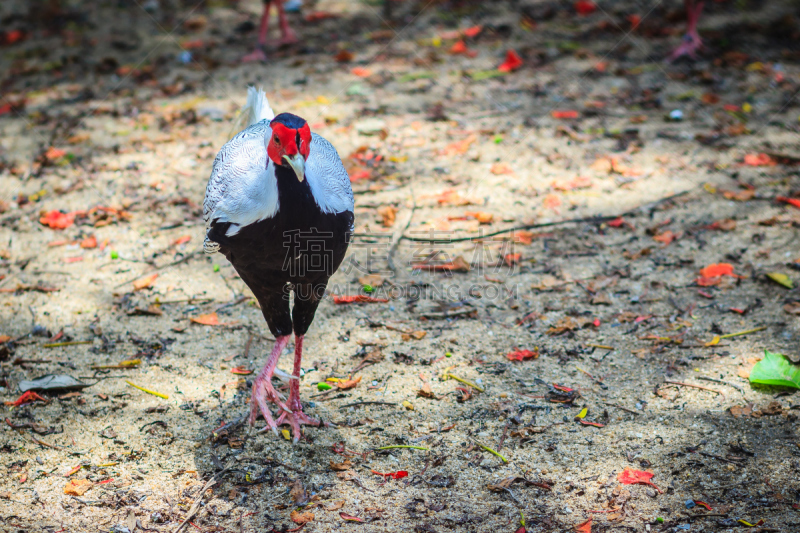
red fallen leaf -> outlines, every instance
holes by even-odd
[[[65,213],[56,210],[52,210],[39,219],[40,223],[54,229],[65,229],[69,227],[73,224],[75,215],[74,213]]]
[[[677,235],[670,230],[664,232],[654,236],[653,239],[659,242],[661,242],[667,245],[671,244],[673,241],[677,239]]]
[[[591,14],[595,12],[597,8],[596,4],[594,2],[587,0],[580,0],[574,3],[574,8],[577,13],[582,16],[586,16]]]
[[[574,110],[555,110],[551,112],[551,117],[558,119],[575,119],[579,117],[578,111]]]
[[[606,424],[596,423],[598,422],[593,422],[582,419],[581,418],[578,422],[584,425],[592,426],[601,428],[606,426],[604,425]]]
[[[473,38],[480,34],[482,30],[482,26],[477,25],[479,26],[475,26],[465,29],[463,32],[466,37]]]
[[[592,323],[593,326],[595,327],[599,327],[601,324],[601,320],[598,318],[596,318]]]
[[[339,15],[335,13],[323,11],[314,11],[305,15],[304,20],[307,22],[316,22],[320,21],[339,17]]]
[[[3,40],[5,44],[9,45],[14,44],[23,39],[24,35],[23,31],[19,30],[12,30],[5,33]]]
[[[724,110],[730,112],[737,112],[741,110],[740,106],[733,104],[725,104],[723,107]]]
[[[708,299],[713,299],[714,297],[713,295],[701,290],[698,290],[698,295]]]
[[[518,264],[521,259],[521,253],[516,253],[512,254],[506,254],[504,257],[504,262],[508,267],[512,267],[514,265]]]
[[[46,403],[46,400],[35,392],[31,391],[25,391],[17,400],[13,401],[6,401],[4,405],[10,405],[16,407],[20,406],[27,403],[31,403],[36,400],[45,401]]]
[[[220,324],[218,316],[216,312],[212,313],[190,318],[191,322],[203,325],[215,326]]]
[[[731,276],[735,277],[733,265],[726,263],[710,264],[699,271],[700,275],[704,277]]]
[[[370,179],[373,175],[369,169],[360,169],[362,170],[357,170],[352,173],[349,178],[351,182],[354,182],[365,179]]]
[[[97,482],[97,484],[106,484],[111,482],[115,479],[111,478],[110,478],[105,480]]]
[[[69,477],[74,474],[81,470],[83,467],[83,465],[79,464],[68,471],[64,476],[65,477]]]
[[[656,489],[659,493],[663,493],[663,491],[650,481],[654,475],[652,472],[634,470],[628,467],[626,467],[618,476],[618,481],[623,484],[644,484],[649,485]]]
[[[184,244],[190,241],[192,236],[186,235],[177,239],[171,243],[172,246],[176,246]]]
[[[390,477],[394,479],[400,479],[408,476],[408,471],[401,471],[385,473],[381,473],[375,470],[371,470],[372,473],[376,475],[386,477]]]
[[[572,392],[574,389],[561,385],[554,383],[551,385],[557,390],[564,392]]]
[[[361,67],[353,67],[355,68],[351,69],[351,73],[356,76],[365,78],[370,76],[373,72],[369,69]]]
[[[233,374],[242,375],[248,375],[253,373],[253,370],[247,368],[243,366],[239,366],[239,367],[232,368],[231,371]]]
[[[508,353],[506,356],[509,360],[514,361],[523,361],[529,359],[536,359],[539,355],[539,351],[537,350],[534,351],[525,349],[526,350],[518,350]]]
[[[744,157],[744,164],[750,166],[774,166],[778,163],[768,155],[764,153],[759,153],[757,154],[746,154]]]
[[[81,241],[80,246],[82,248],[87,249],[91,249],[95,248],[99,245],[95,236],[90,236]]]
[[[617,228],[622,227],[625,223],[624,219],[621,217],[619,217],[615,219],[608,222],[607,221],[607,226]]]
[[[67,264],[71,263],[80,262],[84,260],[85,259],[81,256],[76,256],[72,257],[66,257],[62,259],[64,263],[68,263]]]
[[[575,526],[575,529],[576,533],[591,533],[592,521],[591,517],[589,519],[584,522],[580,524]]]
[[[51,146],[47,150],[44,155],[46,159],[50,161],[54,161],[66,155],[67,153],[65,150],[56,148]]]
[[[697,500],[693,500],[696,505],[701,506],[705,508],[710,511],[712,510],[712,508],[708,503],[701,501]]]
[[[7,103],[0,106],[0,116],[1,116],[10,112],[11,112],[12,108],[11,103]]]
[[[343,512],[338,513],[342,519],[349,521],[362,522],[363,524],[364,520],[363,519],[350,515],[347,514]]]
[[[800,208],[800,199],[796,198],[790,198],[781,196],[777,196],[779,197],[776,197],[776,201],[786,203],[792,205],[793,207]]]
[[[360,295],[340,296],[334,295],[333,298],[335,304],[365,303],[384,303],[389,301],[387,299],[372,297],[364,295]]]
[[[730,307],[730,311],[735,312],[742,315],[746,314],[747,310],[745,309]]]
[[[626,17],[627,21],[631,24],[631,31],[636,30],[640,24],[641,22],[641,16],[637,14],[631,14]]]
[[[526,245],[530,245],[535,235],[534,233],[529,231],[522,230],[516,232],[512,234],[513,239],[514,237],[514,242],[520,243]]]
[[[520,56],[512,49],[507,51],[505,61],[498,68],[499,71],[504,72],[511,72],[516,70],[523,66],[524,62]]]
[[[450,48],[449,53],[454,55],[466,53],[468,49],[465,42],[463,40],[459,40]]]

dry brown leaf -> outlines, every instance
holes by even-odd
[[[336,463],[332,460],[330,460],[330,468],[335,471],[344,471],[348,470],[352,467],[352,463],[350,459],[346,459],[341,463]]]
[[[493,221],[493,214],[485,212],[466,212],[464,216],[469,217],[476,219],[480,224],[491,224]]]
[[[430,383],[425,382],[422,386],[417,392],[417,396],[425,398],[434,399],[438,399],[432,391]]]
[[[461,155],[466,154],[470,147],[474,142],[478,140],[478,135],[472,134],[465,139],[450,144],[442,151],[442,155]]]
[[[348,470],[343,472],[339,472],[336,474],[338,479],[345,481],[349,481],[355,479],[359,478],[358,477],[355,471],[351,470]]]
[[[303,505],[309,501],[301,480],[297,479],[292,483],[290,491],[290,495],[292,499],[296,505]]]
[[[786,313],[794,315],[800,315],[800,302],[791,302],[784,305],[783,309]]]
[[[385,227],[389,227],[393,226],[396,220],[396,215],[398,211],[396,207],[389,205],[381,206],[377,211],[382,219],[382,225]]]
[[[335,502],[330,506],[325,508],[326,511],[335,511],[340,509],[344,507],[345,503],[345,500],[342,500]]]
[[[731,191],[723,191],[723,197],[733,200],[738,201],[747,201],[752,199],[755,195],[755,189],[745,189],[737,192]]]
[[[191,322],[203,325],[208,325],[212,326],[216,325],[220,325],[219,319],[217,313],[216,312],[207,314],[196,317],[190,318]]]
[[[341,390],[347,390],[356,387],[361,380],[361,376],[359,376],[355,379],[347,380],[343,380],[336,383],[337,387]]]
[[[93,486],[92,482],[86,479],[75,479],[68,481],[64,488],[64,494],[75,496],[81,496],[89,490]]]
[[[583,327],[591,321],[591,320],[585,317],[581,317],[575,318],[567,316],[559,320],[555,325],[550,327],[547,332],[550,335],[557,335]]]
[[[403,333],[401,336],[402,340],[407,342],[413,339],[420,340],[426,336],[427,332],[425,331],[412,331],[414,332]]]
[[[158,272],[135,281],[133,283],[134,290],[136,291],[151,287],[155,281],[158,277]]]
[[[502,163],[494,163],[490,169],[491,173],[496,175],[509,174],[513,174],[513,170],[508,164],[500,162]]]
[[[377,274],[369,274],[359,278],[358,280],[361,285],[368,285],[374,288],[381,287],[384,283],[385,279],[381,275]]]
[[[314,516],[313,512],[309,511],[304,512],[300,512],[296,510],[293,510],[290,515],[290,519],[294,522],[299,525],[305,524],[314,520]]]
[[[732,406],[730,409],[731,414],[735,417],[738,418],[743,416],[747,417],[751,415],[753,411],[752,406],[754,404],[750,403],[745,406]]]

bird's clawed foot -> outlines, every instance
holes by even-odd
[[[278,435],[278,424],[274,420],[270,411],[267,406],[267,401],[276,404],[283,413],[281,416],[285,415],[289,410],[279,394],[271,383],[271,375],[268,377],[259,375],[256,379],[253,385],[251,399],[251,403],[250,424],[253,426],[260,413],[265,418],[266,426],[260,431],[272,430],[274,434]]]
[[[277,425],[287,424],[291,427],[294,444],[298,442],[302,436],[301,425],[308,425],[318,427],[323,424],[320,420],[310,417],[304,413],[298,399],[295,406],[290,407],[291,411],[282,413],[277,420]],[[289,404],[292,405],[291,399]]]
[[[267,56],[262,46],[257,46],[254,51],[242,57],[242,63],[261,62],[267,62]]]
[[[271,379],[281,353],[288,343],[290,339],[289,335],[278,336],[272,351],[264,367],[255,380],[252,389],[251,400],[250,425],[253,425],[260,414],[264,416],[267,424],[264,430],[271,429],[277,436],[278,432],[277,426],[267,405],[267,401],[274,403],[284,412],[290,412],[283,399],[271,383]]]
[[[688,33],[684,36],[683,43],[673,51],[669,58],[669,62],[674,61],[683,56],[687,56],[693,59],[697,59],[697,52],[702,49],[704,45],[697,31]]]

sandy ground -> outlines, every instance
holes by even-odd
[[[798,184],[798,13],[792,3],[710,3],[700,26],[708,47],[697,61],[663,62],[681,36],[680,3],[601,2],[596,13],[579,18],[569,2],[484,3],[482,7],[398,2],[393,29],[382,24],[380,7],[354,2],[320,2],[305,11],[337,15],[310,23],[292,14],[301,44],[272,52],[269,64],[241,65],[237,60],[251,49],[259,4],[163,5],[156,12],[110,3],[92,9],[64,1],[64,14],[7,2],[0,9],[3,31],[22,30],[18,41],[1,46],[0,212],[0,367],[3,401],[19,398],[18,382],[47,374],[68,374],[91,386],[79,392],[60,391],[19,407],[4,406],[0,448],[0,531],[175,531],[198,500],[188,531],[288,531],[309,518],[302,531],[517,531],[523,513],[528,531],[569,531],[591,518],[591,531],[729,531],[755,523],[753,531],[800,531],[800,401],[792,390],[751,386],[745,376],[767,349],[799,359],[798,292],[768,280],[768,272],[798,276],[800,211],[776,198],[796,195]],[[382,303],[339,305],[326,298],[305,342],[301,394],[310,412],[331,426],[308,429],[299,444],[236,424],[247,411],[250,377],[231,370],[259,370],[273,341],[249,292],[222,256],[202,256],[202,200],[213,157],[232,132],[248,83],[264,86],[276,111],[295,111],[335,145],[355,178],[357,233],[351,255],[330,284],[332,294],[355,295],[368,283]],[[733,264],[736,275],[707,288],[696,285],[699,269],[720,261]],[[459,30],[477,25],[483,32],[466,42],[476,56],[449,54]],[[505,76],[494,75],[509,48],[520,52],[526,66]],[[53,209],[75,215],[67,229],[48,228],[39,219]],[[653,485],[619,483],[625,468],[651,472]],[[319,392],[320,381],[361,377],[356,388]],[[469,272],[433,271],[413,265],[447,263],[470,264]],[[539,355],[520,363],[506,356],[519,348]],[[199,325],[189,319],[216,312],[219,325]],[[610,217],[546,227],[531,226],[596,216]],[[406,478],[385,480],[372,472],[409,472]],[[476,240],[468,239],[522,225],[525,229]],[[79,496],[66,493],[68,483],[89,489]],[[712,343],[714,336],[756,330]],[[288,349],[279,367],[291,370]]]

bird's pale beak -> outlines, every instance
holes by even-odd
[[[304,181],[305,161],[301,154],[298,153],[291,156],[287,155],[283,155],[283,159],[291,166],[300,182]]]

